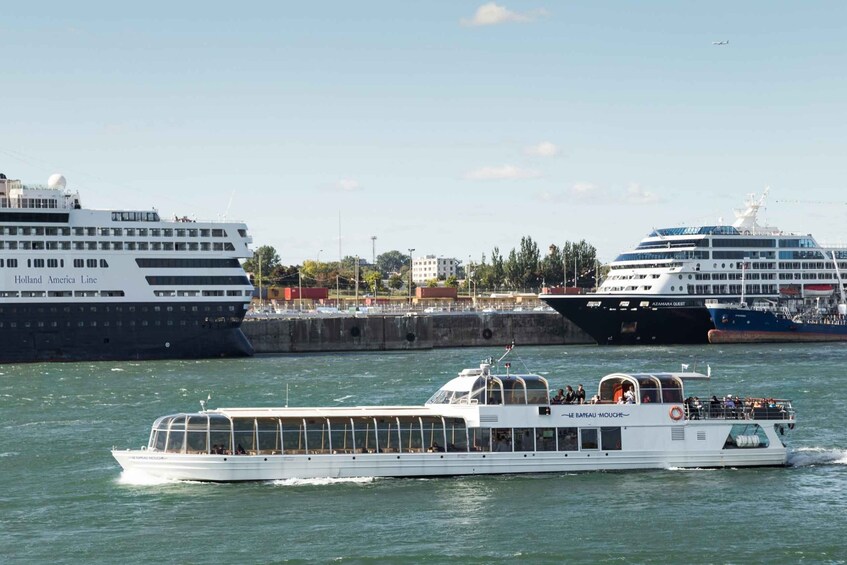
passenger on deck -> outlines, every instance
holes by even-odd
[[[586,401],[586,394],[582,384],[578,384],[578,387],[576,393],[576,403],[579,404],[584,404]]]
[[[571,404],[575,403],[576,399],[576,395],[571,386],[567,384],[566,389],[564,404]]]
[[[566,401],[565,400],[564,390],[560,388],[557,393],[551,400],[551,404],[562,404]]]
[[[629,386],[629,387],[623,395],[624,401],[627,404],[634,404],[635,402],[635,396],[634,391],[632,385]]]
[[[593,395],[590,401],[590,404],[598,404],[600,400],[600,397],[596,394],[594,395]]]
[[[709,413],[710,417],[715,418],[719,416],[721,412],[721,402],[717,399],[716,395],[713,395],[710,400],[709,407]]]

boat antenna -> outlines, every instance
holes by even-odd
[[[287,408],[289,405],[289,383],[286,383],[286,394],[285,407]]]

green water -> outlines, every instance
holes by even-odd
[[[353,563],[444,562],[480,563],[643,562],[844,562],[847,558],[847,448],[845,402],[847,349],[842,345],[602,348],[583,346],[522,348],[511,356],[513,370],[530,370],[546,376],[554,388],[582,383],[591,395],[601,375],[616,371],[678,370],[683,363],[712,368],[711,392],[791,398],[798,413],[798,426],[789,436],[791,466],[785,468],[568,474],[411,480],[293,481],[241,484],[151,483],[123,475],[109,453],[110,447],[138,447],[146,442],[152,420],[166,413],[199,409],[199,400],[212,393],[210,406],[275,405],[293,405],[420,404],[461,368],[476,366],[481,358],[503,354],[501,349],[461,349],[403,353],[323,354],[231,360],[13,365],[0,366],[0,408],[3,430],[0,446],[0,561],[41,563],[86,562],[280,563],[314,561]]]

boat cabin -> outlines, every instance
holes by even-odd
[[[684,401],[683,386],[683,379],[708,379],[708,376],[697,373],[657,373],[653,374],[643,373],[629,374],[615,373],[603,377],[600,382],[598,395],[600,403],[609,404],[614,404],[626,402],[626,392],[632,389],[634,404],[661,403],[669,403],[680,404]]]
[[[427,404],[515,405],[549,405],[549,386],[547,380],[540,376],[527,374],[501,375],[493,375],[490,371],[490,365],[484,363],[477,369],[465,369],[458,376],[447,383],[428,400]]]

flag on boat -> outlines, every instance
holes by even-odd
[[[689,366],[689,364],[681,364],[681,368],[682,372],[684,372],[688,370]]]

